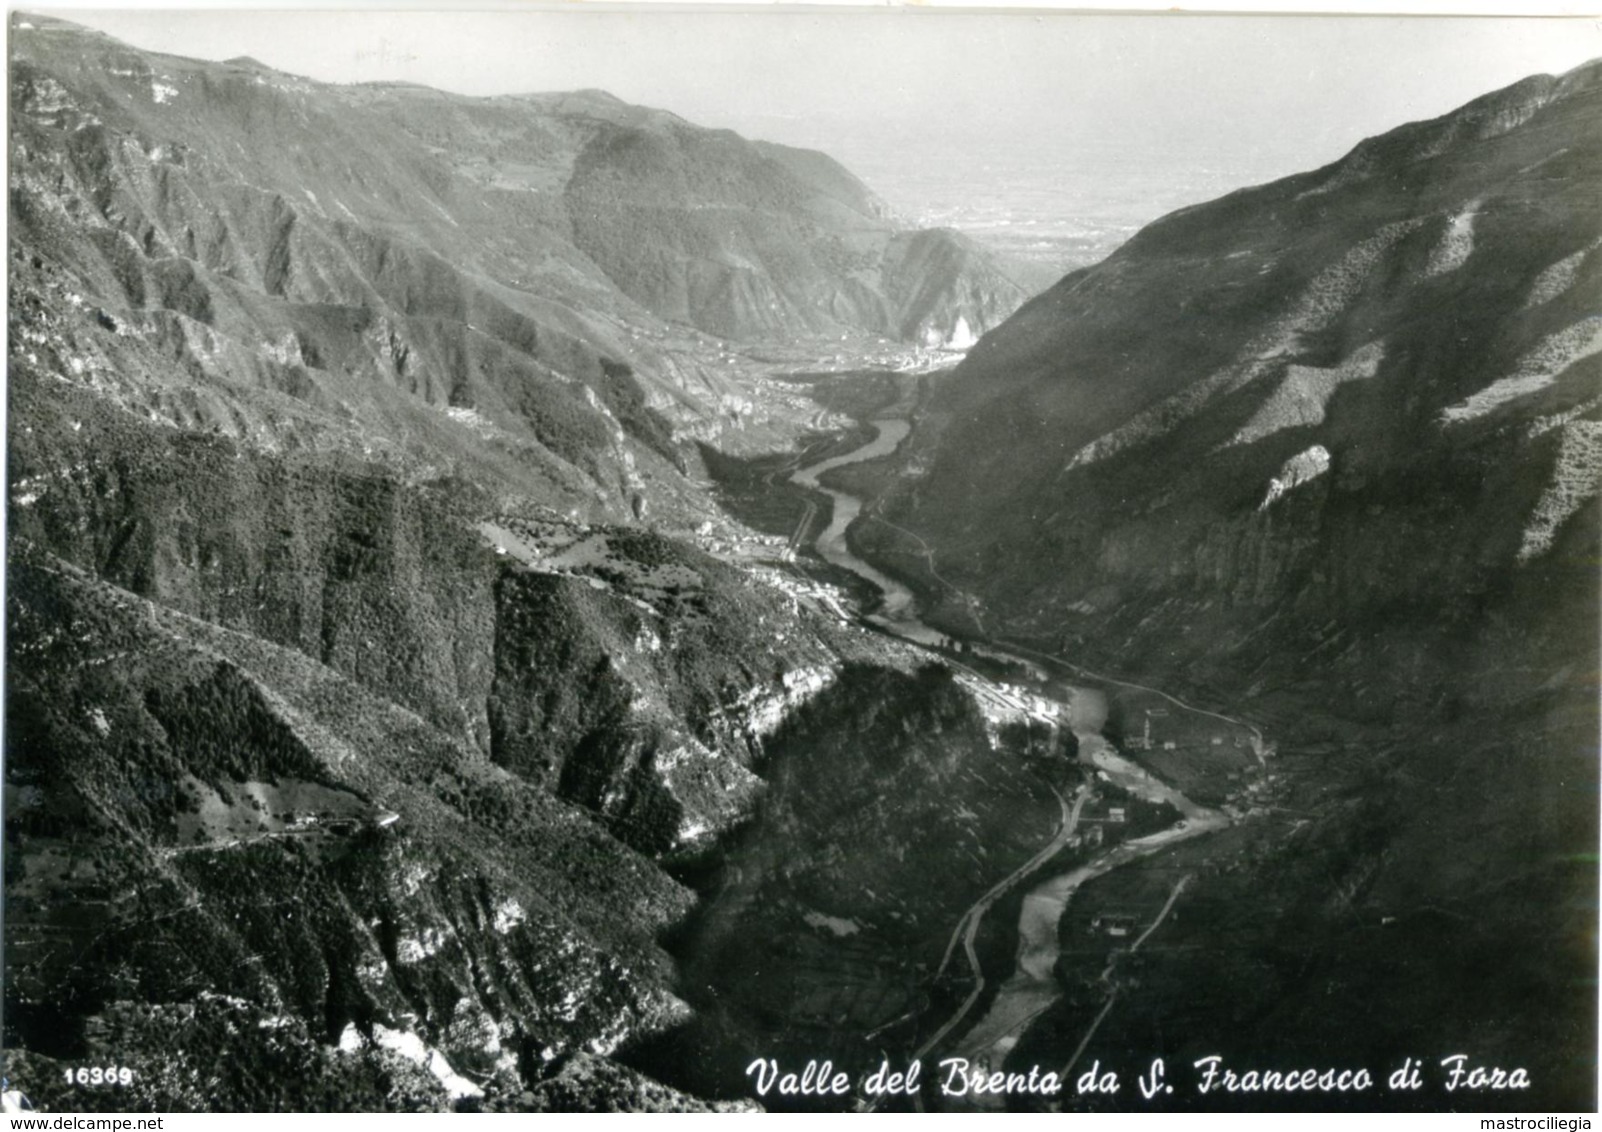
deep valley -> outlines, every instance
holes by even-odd
[[[1179,211],[1058,281],[950,230],[908,227],[838,162],[589,92],[472,98],[405,84],[315,83],[240,57],[220,63],[147,53],[65,21],[16,13],[11,30],[3,1040],[8,1082],[40,1110],[660,1110],[1595,1109],[1598,490],[1602,485],[1602,64],[1537,78],[1368,141],[1331,166]],[[767,1057],[794,1068],[824,1058],[852,1079],[921,1061],[922,1088],[882,1098],[758,1091],[748,1067]],[[1202,1089],[1204,1058],[1245,1072],[1366,1067],[1369,1091]],[[943,1058],[1063,1088],[950,1096]],[[1523,1073],[1527,1088],[1448,1087],[1451,1055]],[[1142,1099],[1135,1080],[1160,1057],[1174,1091]],[[126,1067],[115,1089],[75,1078],[86,1065]],[[1386,1084],[1405,1057],[1424,1062],[1419,1089]],[[1117,1092],[1076,1087],[1116,1068]]]

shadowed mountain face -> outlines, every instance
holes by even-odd
[[[1482,981],[1488,954],[1506,956],[1497,975],[1563,1014],[1547,1037],[1511,1021],[1491,1038],[1510,1053],[1560,1043],[1588,1059],[1588,1010],[1566,999],[1593,964],[1596,753],[1597,496],[1602,466],[1602,64],[1533,78],[1442,116],[1367,141],[1334,165],[1177,212],[1149,226],[1105,262],[1068,276],[982,340],[941,389],[882,510],[923,544],[882,523],[861,528],[861,545],[929,590],[948,625],[1024,641],[1147,682],[1165,678],[1280,728],[1288,749],[1322,750],[1325,776],[1353,773],[1348,816],[1325,828],[1328,876],[1294,877],[1303,909],[1334,941],[1318,970],[1347,996],[1320,1024],[1374,1033],[1376,1002],[1398,1015],[1431,1004],[1480,1039],[1501,1024],[1420,988]],[[1430,978],[1353,976],[1384,942],[1346,931],[1357,920],[1399,922],[1429,905],[1440,920],[1390,937]],[[1294,980],[1286,979],[1266,1029],[1302,1033]],[[1589,1105],[1590,1086],[1558,1058],[1546,1079],[1575,1081],[1574,1104]],[[1550,941],[1541,958],[1529,957],[1529,937]]]
[[[1149,226],[1104,263],[1066,277],[980,343],[943,389],[915,461],[923,474],[895,502],[899,514],[936,543],[940,574],[976,591],[1020,630],[1052,618],[1104,616],[1136,594],[1218,591],[1231,606],[1264,610],[1290,595],[1331,615],[1410,603],[1422,614],[1572,558],[1595,539],[1586,501],[1595,493],[1602,212],[1594,189],[1602,156],[1602,67],[1588,66],[1559,79],[1534,78],[1431,122],[1410,125],[1364,143],[1336,165],[1178,212]]]

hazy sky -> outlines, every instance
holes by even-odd
[[[1138,161],[1239,168],[1241,184],[1333,161],[1360,139],[1406,121],[1433,116],[1531,73],[1563,71],[1602,53],[1602,23],[1594,20],[1388,17],[963,14],[911,8],[772,12],[603,11],[586,7],[552,11],[426,13],[60,11],[144,48],[219,59],[246,53],[280,69],[332,81],[403,79],[472,94],[599,87],[627,100],[670,109],[700,124],[731,127],[747,135],[825,148],[861,172],[960,156],[971,161],[1064,160],[1111,149]]]

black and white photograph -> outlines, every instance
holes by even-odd
[[[7,1113],[768,1111],[954,1113],[1474,1112],[1535,1115],[1576,1132],[1598,1108],[1598,702],[1602,460],[1602,19],[1548,17],[578,4],[493,10],[16,8],[8,12],[2,1106]]]

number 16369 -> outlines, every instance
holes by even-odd
[[[96,1067],[69,1068],[64,1070],[65,1080],[70,1085],[107,1086],[126,1086],[131,1084],[134,1078],[134,1071],[127,1067]]]

